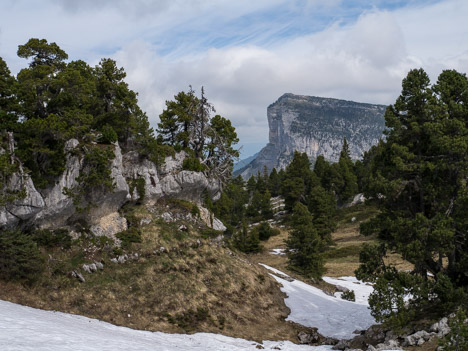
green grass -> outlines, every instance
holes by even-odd
[[[323,254],[324,258],[328,260],[332,260],[353,256],[359,256],[359,254],[362,248],[362,245],[352,245],[348,246],[340,247],[336,248],[332,248],[328,250]]]

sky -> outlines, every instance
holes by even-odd
[[[82,59],[92,65],[107,57],[113,58],[127,73],[126,81],[139,95],[140,106],[147,114],[152,126],[156,127],[166,100],[171,100],[179,91],[187,91],[191,85],[198,94],[203,86],[208,99],[215,107],[217,113],[231,120],[240,138],[241,159],[251,155],[268,143],[267,107],[285,93],[337,98],[362,102],[388,104],[394,103],[401,90],[401,82],[410,69],[423,67],[434,83],[443,69],[454,69],[464,73],[468,72],[468,0],[458,0],[209,0],[0,0],[0,54],[14,74],[28,65],[27,61],[16,56],[17,48],[33,37],[55,42],[69,55],[70,60]]]

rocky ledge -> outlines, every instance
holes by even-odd
[[[17,226],[32,226],[44,229],[54,229],[68,227],[78,221],[85,222],[94,234],[111,236],[128,228],[125,218],[121,217],[118,211],[125,203],[138,201],[150,206],[163,198],[175,198],[189,201],[201,206],[204,194],[208,194],[214,201],[220,197],[221,185],[219,181],[210,178],[201,172],[183,170],[183,161],[187,156],[185,152],[180,152],[172,156],[167,157],[161,166],[141,157],[138,153],[133,151],[123,154],[118,143],[113,144],[114,158],[111,163],[111,175],[114,185],[113,191],[90,194],[93,202],[85,214],[78,211],[71,197],[66,194],[66,189],[76,188],[79,184],[77,179],[83,167],[83,157],[76,150],[80,145],[78,140],[72,139],[65,144],[65,151],[67,155],[65,170],[52,186],[42,189],[37,189],[33,181],[17,159],[18,170],[9,177],[6,188],[11,191],[23,191],[24,196],[12,202],[0,207],[0,228],[13,228]],[[223,227],[218,220],[213,220],[204,208],[203,213],[209,226],[215,225],[217,230],[223,230]],[[137,180],[144,184],[144,189],[130,185]],[[14,160],[14,144],[12,140],[9,151]]]

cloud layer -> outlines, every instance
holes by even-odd
[[[408,1],[401,6],[390,6],[383,1],[375,1],[371,7],[362,6],[361,2],[328,1],[285,1],[281,0],[237,1],[129,1],[125,0],[93,1],[51,0],[40,7],[32,1],[7,1],[0,6],[0,52],[15,73],[25,65],[15,57],[16,47],[32,37],[42,37],[58,43],[73,59],[80,58],[96,64],[101,57],[114,57],[125,69],[130,87],[138,92],[141,105],[155,127],[166,100],[191,85],[197,90],[204,86],[208,97],[219,113],[232,120],[245,147],[245,157],[268,140],[266,108],[285,92],[347,99],[364,102],[388,104],[394,102],[400,90],[401,80],[410,68],[423,67],[434,80],[442,69],[453,68],[463,72],[468,72],[468,25],[465,19],[468,14],[468,4],[462,0],[452,0],[432,2]]]

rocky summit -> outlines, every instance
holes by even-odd
[[[294,151],[305,152],[313,163],[318,155],[322,155],[329,161],[334,162],[338,160],[344,137],[348,140],[351,157],[357,159],[380,139],[385,126],[383,118],[386,106],[373,104],[355,102],[330,98],[296,95],[287,93],[283,95],[275,102],[268,107],[267,114],[269,126],[269,142],[259,153],[255,159],[235,173],[245,178],[256,175],[258,171],[262,172],[265,167],[270,171],[274,168],[279,169],[285,168],[291,161]]]

